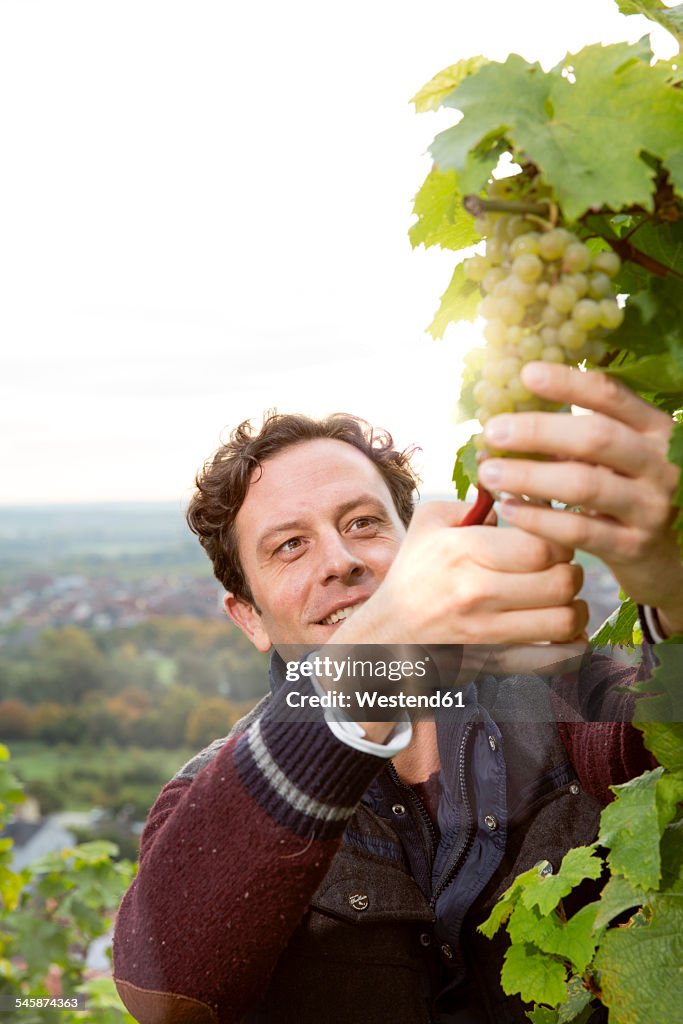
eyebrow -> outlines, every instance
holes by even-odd
[[[386,516],[388,514],[385,504],[376,496],[368,493],[359,495],[338,505],[334,511],[336,518],[340,518],[358,506],[367,505]],[[262,552],[274,536],[292,530],[299,530],[305,527],[305,520],[299,518],[280,523],[268,528],[259,538],[257,544],[257,551]]]

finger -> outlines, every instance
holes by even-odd
[[[517,573],[540,572],[559,562],[566,563],[572,560],[574,553],[572,548],[557,542],[548,537],[534,536],[523,530],[516,529],[500,531],[492,530],[485,526],[480,526],[461,531],[448,531],[443,540],[456,552],[456,558],[461,556],[463,541],[470,558],[479,565],[496,571]]]
[[[671,419],[638,396],[618,380],[600,371],[583,371],[563,365],[535,362],[527,363],[522,372],[523,383],[536,394],[542,397],[602,413],[636,430],[646,432],[671,428]]]
[[[481,637],[477,635],[472,637],[471,642],[476,643],[490,642],[494,644],[517,643],[536,643],[540,641],[549,641],[553,643],[565,643],[572,642],[583,633],[587,626],[589,615],[588,607],[583,600],[575,600],[572,604],[559,607],[501,612],[481,617],[477,626],[477,633],[481,632]]]
[[[539,572],[524,572],[506,575],[502,580],[500,572],[485,570],[479,573],[469,586],[468,597],[473,610],[489,610],[504,611],[518,609],[544,608],[572,604],[583,583],[583,570],[579,564],[559,563]]]
[[[610,564],[637,556],[642,540],[642,531],[620,524],[610,517],[597,514],[590,515],[541,507],[527,502],[514,499],[502,502],[499,512],[501,518],[537,537],[552,537],[557,542],[592,553],[607,560]]]
[[[659,447],[649,437],[638,434],[621,423],[600,414],[577,416],[569,414],[535,412],[500,415],[490,419],[483,430],[485,438],[492,448],[549,455],[562,460],[577,460],[604,465],[626,475],[648,477],[653,473],[661,458]]]
[[[415,508],[411,523],[412,532],[417,532],[443,526],[458,527],[472,507],[473,504],[455,500],[437,500],[422,502]]]
[[[651,489],[643,486],[642,480],[635,481],[603,467],[579,462],[542,462],[519,459],[488,459],[480,466],[479,477],[486,487],[493,487],[497,491],[539,499],[554,499],[569,505],[578,505],[616,518],[624,522],[642,522],[648,517]]]

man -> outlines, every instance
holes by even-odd
[[[592,417],[533,413],[494,417],[485,427],[492,446],[556,456],[552,462],[492,459],[482,468],[481,479],[496,490],[581,505],[580,514],[506,500],[500,512],[513,528],[503,531],[484,526],[455,529],[466,508],[455,502],[429,503],[411,513],[412,473],[389,439],[367,440],[352,418],[333,418],[320,424],[298,417],[274,417],[256,437],[243,424],[204,470],[188,515],[226,588],[225,610],[261,652],[273,649],[270,697],[231,735],[197,757],[164,788],[149,817],[141,843],[140,873],[122,903],[115,934],[114,958],[118,992],[139,1022],[407,1022],[515,1022],[526,1020],[519,1000],[504,998],[497,983],[503,948],[477,935],[475,927],[516,874],[533,866],[552,871],[568,847],[593,840],[607,787],[651,766],[637,733],[620,721],[580,726],[499,722],[476,704],[439,723],[302,723],[287,715],[282,649],[291,643],[311,652],[329,644],[467,644],[571,641],[585,630],[588,609],[576,598],[582,575],[570,559],[577,546],[600,556],[633,599],[649,607],[648,621],[668,635],[683,629],[683,572],[672,528],[676,470],[665,460],[671,421],[603,375],[532,363],[524,372],[525,384],[544,397],[593,410]],[[626,674],[612,669],[603,677],[620,683]]]

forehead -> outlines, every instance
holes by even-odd
[[[261,468],[254,471],[245,499],[237,515],[238,531],[254,519],[262,529],[268,529],[284,516],[291,518],[331,507],[336,503],[348,502],[356,494],[370,493],[394,512],[391,494],[381,474],[375,465],[363,452],[346,442],[329,439],[317,439],[299,443],[264,461]]]

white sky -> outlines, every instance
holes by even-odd
[[[462,354],[473,341],[469,331],[451,327],[442,343],[423,334],[452,271],[452,255],[410,249],[407,237],[412,199],[431,163],[424,153],[435,132],[453,121],[453,113],[416,116],[408,100],[438,69],[477,52],[501,60],[512,50],[548,66],[588,42],[636,39],[650,28],[643,18],[622,18],[611,0],[489,0],[479,9],[458,0],[347,0],[337,7],[314,0],[263,0],[259,3],[201,0],[3,0],[0,4],[0,352],[0,503],[186,498],[195,472],[225,429],[274,405],[282,411],[351,411],[392,430],[399,444],[421,444],[426,491],[449,491],[454,451],[468,434],[452,423]],[[654,39],[662,53],[672,53],[668,37],[657,29]]]

